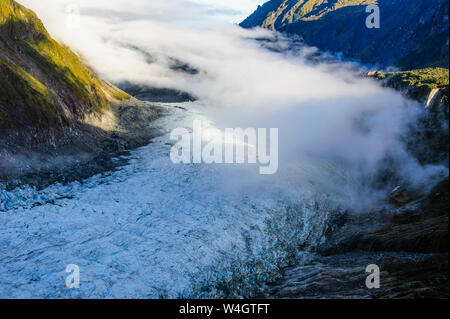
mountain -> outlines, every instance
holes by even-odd
[[[310,45],[315,46],[324,51],[341,52],[346,57],[359,60],[364,63],[375,65],[382,67],[395,66],[403,70],[437,66],[448,68],[449,48],[449,5],[447,0],[295,0],[272,0],[257,8],[255,12],[240,24],[243,28],[261,27],[299,35]],[[367,28],[365,22],[370,13],[365,12],[368,4],[378,4],[380,8],[381,28]]]
[[[251,15],[241,23],[241,26],[246,28],[258,26],[275,30],[277,30],[287,25],[300,21],[312,21],[317,20],[329,13],[345,7],[367,5],[372,4],[376,4],[377,0],[344,0],[342,1],[334,0],[329,1],[325,0],[273,0],[267,2],[261,6]]]
[[[108,101],[130,98],[127,94],[99,79],[95,72],[85,65],[79,56],[68,48],[52,39],[35,13],[12,0],[0,0],[0,141],[9,137],[16,137],[15,141],[8,143],[13,146],[30,138],[30,143],[46,142],[64,128],[70,127],[83,121],[86,116],[92,114],[100,114],[108,109]]]

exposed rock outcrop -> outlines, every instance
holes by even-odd
[[[426,111],[420,119],[416,126],[411,127],[408,136],[409,151],[423,164],[432,164],[437,163],[448,165],[449,141],[448,120],[449,122],[449,70],[442,68],[428,68],[410,71],[392,72],[385,73],[378,71],[371,71],[366,74],[366,77],[374,79],[380,82],[383,86],[395,89],[403,93],[406,97],[417,101],[422,104]]]
[[[120,151],[146,144],[153,133],[148,130],[148,122],[156,118],[159,114],[158,108],[141,102],[109,83],[100,79],[92,69],[85,65],[79,55],[52,39],[35,13],[13,0],[0,0],[0,182],[14,183],[13,177],[20,175],[28,182],[41,185],[55,181],[65,181],[67,174],[77,180],[114,167],[108,153]]]
[[[286,268],[280,279],[272,283],[270,297],[281,298],[449,298],[449,269],[448,265],[449,235],[448,211],[449,199],[449,182],[446,178],[424,196],[409,194],[413,200],[386,210],[357,215],[348,215],[345,222],[334,228],[333,232],[329,232],[325,243],[319,247],[317,256],[298,265]],[[379,289],[370,290],[365,285],[367,277],[366,266],[376,264],[380,269],[381,284]],[[394,193],[402,192],[402,189],[397,189]]]

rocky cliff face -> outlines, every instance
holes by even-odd
[[[374,79],[380,82],[383,86],[392,88],[403,93],[407,97],[418,101],[427,109],[418,122],[416,127],[412,128],[409,135],[411,140],[408,143],[410,152],[423,164],[438,163],[448,164],[449,142],[448,122],[449,120],[449,73],[448,69],[440,68],[428,68],[410,71],[392,72],[385,73],[378,71],[369,71],[366,77]]]
[[[115,99],[123,99],[129,96],[107,83],[100,80],[96,74],[88,67],[84,65],[79,56],[66,47],[53,40],[47,32],[42,23],[34,13],[13,0],[0,0],[0,142],[9,139],[11,144],[17,145],[24,142],[29,144],[47,142],[52,139],[63,129],[83,121],[86,115],[94,113],[99,115],[108,108],[108,102]]]
[[[346,0],[340,1],[334,0],[330,1],[326,0],[273,0],[267,2],[262,6],[258,6],[258,9],[254,13],[241,23],[241,26],[248,28],[249,27],[259,26],[272,29],[279,29],[296,22],[301,21],[314,21],[320,19],[329,13],[345,7],[359,6],[372,4],[376,4],[378,0]]]
[[[337,52],[342,52],[346,57],[354,58],[366,63],[384,67],[394,65],[403,69],[409,69],[436,66],[448,67],[449,48],[448,39],[448,24],[449,6],[447,0],[333,0],[329,1],[321,0],[272,0],[261,6],[241,24],[242,27],[249,28],[258,26],[299,35],[304,38],[307,44],[315,46],[322,50]],[[368,29],[365,24],[367,16],[366,5],[375,3],[379,5],[381,16],[381,27],[377,29]]]

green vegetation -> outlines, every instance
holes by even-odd
[[[0,130],[7,130],[11,128],[25,129],[30,125],[41,127],[48,127],[67,124],[74,120],[82,120],[85,114],[92,112],[100,113],[108,107],[108,102],[112,100],[130,99],[129,95],[111,85],[100,80],[94,72],[83,64],[80,57],[68,48],[52,39],[45,29],[42,23],[34,13],[13,0],[0,0]]]
[[[328,13],[345,7],[362,5],[375,4],[379,1],[375,0],[345,0],[341,1],[335,0],[309,0],[293,1],[285,0],[284,3],[288,9],[291,5],[288,3],[295,3],[289,10],[286,14],[292,17],[289,21],[289,23],[294,23],[300,20],[307,21],[317,20],[319,19]],[[287,19],[283,19],[284,22]]]
[[[444,94],[442,102],[448,105],[449,87],[449,69],[443,68],[427,68],[423,69],[420,69],[408,71],[394,72],[383,73],[381,72],[377,72],[372,76],[385,82],[388,87],[403,91],[410,97],[422,102],[424,103],[433,89],[440,89]]]
[[[448,89],[449,83],[449,69],[441,68],[424,68],[426,69],[421,69],[409,71],[395,72],[384,73],[384,77],[392,77],[392,80],[405,86],[409,86],[424,87],[431,90],[436,88],[443,89]]]

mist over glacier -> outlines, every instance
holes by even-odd
[[[159,88],[171,88],[187,92],[196,97],[213,125],[220,129],[237,127],[276,128],[280,129],[279,162],[279,173],[267,179],[250,173],[243,187],[255,187],[260,183],[286,183],[286,190],[291,189],[291,182],[298,189],[336,194],[349,206],[364,203],[369,207],[394,187],[396,182],[408,183],[418,187],[429,183],[429,178],[446,170],[435,166],[421,166],[407,151],[405,141],[409,129],[421,114],[420,106],[406,100],[398,93],[361,78],[361,68],[354,64],[342,63],[311,62],[308,56],[319,53],[313,48],[302,46],[289,50],[290,40],[278,33],[261,29],[247,30],[211,17],[229,14],[233,16],[232,3],[227,7],[221,1],[211,2],[175,0],[171,1],[127,1],[69,1],[23,0],[22,3],[37,11],[53,35],[77,51],[105,78],[116,83],[124,81]],[[379,170],[385,170],[387,161],[395,169],[398,181],[387,181],[385,185],[379,185]],[[186,67],[196,72],[183,72],[176,64]],[[264,43],[276,49],[270,51]]]

